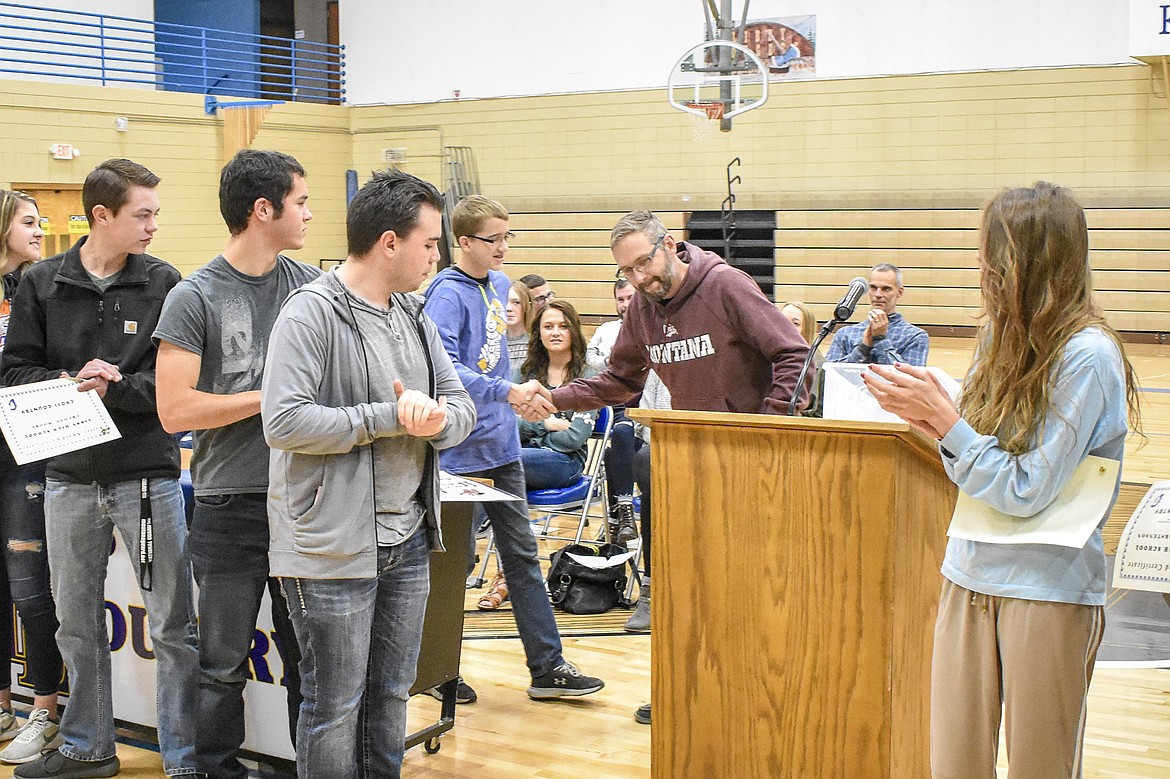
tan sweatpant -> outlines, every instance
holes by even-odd
[[[1082,775],[1082,747],[1087,695],[1097,651],[1104,633],[1104,608],[1100,607],[979,595],[944,579],[934,640],[931,700],[931,762],[933,779],[995,779],[1002,706],[1010,779],[1079,779]]]

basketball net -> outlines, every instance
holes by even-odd
[[[691,101],[684,104],[689,108],[704,112],[702,114],[690,113],[692,120],[692,138],[696,141],[706,141],[715,137],[719,131],[724,111],[724,104],[720,101]]]

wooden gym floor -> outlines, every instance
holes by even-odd
[[[604,677],[607,686],[602,692],[579,701],[539,703],[527,699],[528,676],[519,639],[494,637],[514,634],[505,615],[469,615],[468,638],[464,641],[462,670],[479,695],[478,703],[458,707],[456,729],[442,737],[442,749],[433,756],[416,747],[405,756],[404,776],[440,779],[518,779],[526,776],[553,779],[648,777],[650,729],[633,721],[633,709],[649,700],[650,637],[624,634],[620,629],[623,615],[598,621],[590,631],[557,615],[563,623],[565,655],[588,673]],[[1085,779],[1152,779],[1170,776],[1170,670],[1097,669],[1092,683],[1085,746]],[[1148,441],[1141,450],[1133,440],[1127,448],[1123,474],[1124,482],[1144,484],[1168,478],[1166,464],[1170,459],[1170,345],[1132,345],[1128,348],[1143,387],[1144,423]],[[933,340],[931,362],[960,378],[970,362],[972,343],[969,339],[937,339]],[[162,775],[158,754],[121,743],[122,777],[154,777]],[[411,731],[438,718],[439,703],[424,694],[411,701]],[[467,608],[472,611],[482,590],[468,590]],[[0,779],[11,776],[11,767],[0,767]],[[555,544],[543,543],[545,558]]]

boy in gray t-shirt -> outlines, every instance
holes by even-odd
[[[276,645],[285,671],[281,679],[268,666],[253,659],[257,680],[287,684],[290,737],[294,739],[300,702],[299,653],[280,589],[268,576],[268,527],[266,501],[270,450],[264,439],[260,415],[260,389],[270,331],[284,300],[292,290],[319,276],[321,271],[279,254],[282,250],[303,248],[309,213],[304,170],[296,160],[279,152],[242,150],[222,169],[219,207],[232,236],[223,253],[179,283],[166,299],[154,337],[160,348],[156,372],[159,416],[167,432],[195,430],[191,470],[196,500],[187,544],[199,592],[200,667],[196,741],[198,770],[213,777],[243,778],[248,774],[237,755],[245,735],[243,694],[258,611],[265,587],[270,588]],[[269,665],[278,658],[276,650],[263,655]]]

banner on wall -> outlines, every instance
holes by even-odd
[[[816,15],[798,16],[751,20],[744,25],[742,40],[767,66],[772,79],[816,77],[815,43],[816,39]],[[736,27],[737,36],[741,31]]]
[[[112,687],[114,714],[118,720],[152,728],[157,727],[156,698],[156,665],[150,639],[145,609],[129,557],[116,533],[106,581],[106,613],[111,647]],[[242,748],[258,754],[293,759],[294,754],[289,736],[283,663],[274,638],[269,597],[266,591],[258,615],[253,647],[249,660],[249,681],[245,689],[246,739]],[[33,690],[25,684],[23,632],[18,629],[12,671],[13,691],[32,697]],[[67,706],[69,699],[63,695],[62,700]]]
[[[1165,0],[1130,0],[1129,27],[1129,55],[1136,58],[1170,56],[1170,7]]]

